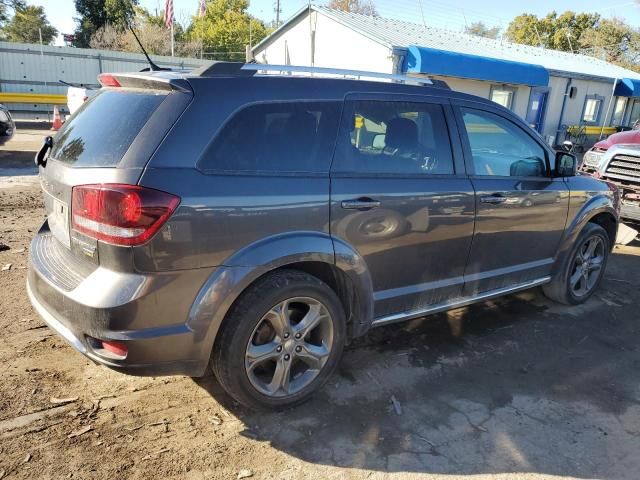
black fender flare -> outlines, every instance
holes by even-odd
[[[344,273],[353,294],[353,336],[364,334],[373,321],[373,295],[371,279],[364,260],[354,249],[322,232],[297,231],[267,237],[245,247],[225,260],[224,264],[216,269],[203,284],[193,302],[187,320],[187,326],[194,334],[196,341],[200,346],[199,355],[205,369],[220,327],[229,310],[243,291],[259,278],[271,271],[301,262],[322,262],[337,268]]]
[[[569,221],[567,225],[559,247],[554,264],[553,275],[562,266],[564,258],[570,252],[580,233],[589,222],[598,215],[604,213],[609,214],[615,221],[617,226],[619,219],[618,212],[611,198],[606,195],[596,195],[589,199]],[[613,239],[611,247],[615,243],[615,239]]]

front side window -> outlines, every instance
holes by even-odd
[[[472,109],[462,109],[462,114],[472,156],[475,175],[486,176],[508,176],[541,177],[546,175],[546,156],[544,148],[523,130],[509,120],[491,113]]]
[[[490,94],[490,99],[494,102],[499,104],[508,109],[512,109],[515,95],[515,89],[510,87],[498,86],[492,86]]]
[[[353,102],[347,105],[345,119],[349,129],[348,138],[342,139],[334,170],[343,172],[404,174],[454,174],[454,168],[447,126],[442,106],[438,104],[415,102],[372,101],[367,100]]]
[[[586,98],[584,107],[582,121],[585,123],[597,123],[598,121],[601,108],[603,101],[601,98],[598,97]]]
[[[220,130],[198,166],[204,170],[245,173],[260,172],[283,172],[324,173],[328,172],[339,119],[340,102],[283,102],[250,105],[237,112]]]

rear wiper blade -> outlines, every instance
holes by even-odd
[[[37,167],[41,166],[45,169],[48,157],[47,153],[52,149],[54,143],[52,136],[46,136],[44,139],[43,144],[40,150],[36,154],[34,159]]]
[[[95,90],[99,88],[91,85],[86,85],[79,83],[73,84],[75,83],[68,82],[60,79],[59,82],[60,83],[69,87],[78,88],[83,88],[87,90]]]

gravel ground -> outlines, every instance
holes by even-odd
[[[311,402],[288,412],[257,415],[235,405],[211,377],[196,380],[184,377],[142,378],[124,376],[91,363],[50,332],[30,306],[24,288],[30,239],[44,218],[37,182],[31,176],[19,181],[0,177],[0,241],[11,248],[0,253],[0,268],[12,264],[0,276],[0,478],[136,478],[236,479],[248,474],[257,479],[395,479],[508,478],[512,479],[575,478],[638,479],[640,470],[640,328],[638,324],[640,244],[615,248],[600,292],[585,305],[571,308],[551,303],[535,290],[403,324],[379,328],[349,346],[337,375]]]

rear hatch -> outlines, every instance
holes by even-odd
[[[161,142],[191,99],[192,94],[187,82],[169,73],[163,73],[162,76],[146,75],[101,75],[100,80],[104,87],[92,98],[82,105],[53,138],[53,143],[45,164],[39,168],[39,172],[50,233],[55,239],[58,246],[65,249],[76,258],[81,258],[96,265],[100,263],[97,237],[72,227],[72,200],[74,186],[103,184],[136,185],[143,169]]]

